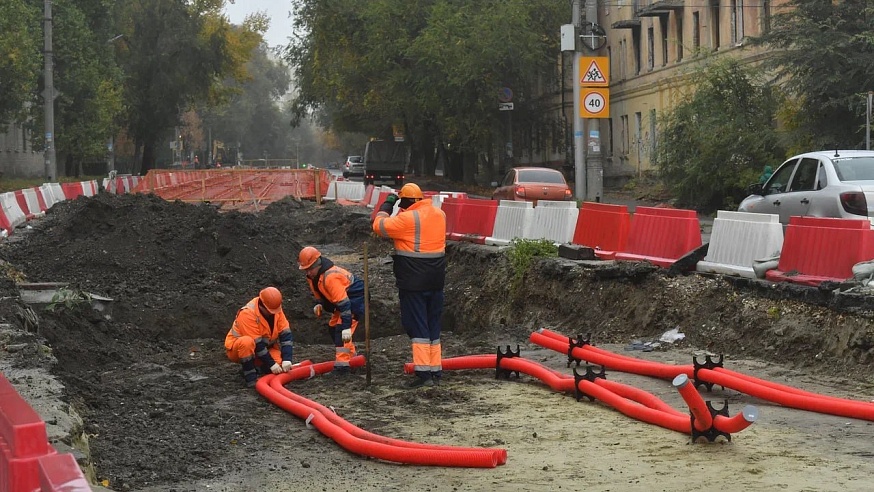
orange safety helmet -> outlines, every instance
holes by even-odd
[[[316,248],[311,246],[307,246],[300,251],[299,258],[299,270],[307,270],[320,258],[321,254]]]
[[[269,312],[274,314],[280,311],[282,306],[282,296],[280,291],[274,287],[268,287],[260,290],[259,297],[260,301]]]
[[[401,189],[399,193],[399,198],[420,199],[424,198],[423,194],[419,186],[413,183],[406,183]]]

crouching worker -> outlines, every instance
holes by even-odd
[[[307,281],[315,299],[314,314],[319,318],[324,311],[332,314],[328,322],[331,336],[335,345],[335,359],[333,372],[338,375],[345,375],[350,373],[350,362],[357,352],[352,339],[358,325],[358,320],[364,316],[364,282],[350,272],[336,265],[329,259],[323,256],[316,248],[309,246],[302,249],[299,255],[299,269],[305,271]]]
[[[240,308],[234,322],[225,339],[226,354],[230,360],[241,364],[243,376],[248,387],[253,387],[257,383],[259,368],[262,374],[278,374],[286,372],[292,368],[293,338],[289,323],[282,309],[282,295],[276,287],[267,287],[260,291],[259,295]]]

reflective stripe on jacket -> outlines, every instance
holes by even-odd
[[[439,290],[443,289],[445,278],[445,265],[446,219],[443,211],[433,206],[431,200],[421,200],[401,211],[394,217],[390,217],[384,212],[379,212],[372,226],[374,232],[381,236],[393,239],[395,250],[393,267],[398,288],[412,291]]]
[[[353,299],[357,301],[356,305],[363,305],[364,287],[363,282],[348,271],[334,264],[328,259],[322,256],[322,266],[315,279],[307,278],[308,285],[316,301],[322,303],[326,311],[337,314],[344,329],[350,328],[353,316]]]
[[[255,340],[256,348],[256,356],[270,367],[273,361],[268,351],[268,347],[279,345],[283,360],[292,361],[293,349],[293,337],[289,323],[282,310],[273,315],[273,326],[271,327],[266,319],[261,314],[258,307],[259,298],[255,297],[238,311],[236,318],[225,339],[225,347],[227,351],[232,349],[236,338],[247,336]]]

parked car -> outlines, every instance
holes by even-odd
[[[540,200],[560,201],[573,199],[571,191],[562,173],[555,169],[539,167],[518,167],[510,170],[493,193],[492,199],[497,200],[530,201],[536,204]]]
[[[806,153],[794,156],[786,161],[762,184],[750,185],[751,195],[744,199],[739,206],[739,211],[761,213],[778,214],[783,225],[788,224],[790,216],[804,216],[846,218],[871,218],[874,214],[874,161],[874,151],[842,150],[832,150]]]
[[[364,161],[362,156],[351,155],[353,156],[348,156],[343,166],[343,178],[358,177],[364,177]]]

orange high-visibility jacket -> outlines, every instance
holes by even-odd
[[[237,316],[225,339],[225,349],[232,350],[235,340],[240,337],[247,336],[255,340],[256,348],[256,355],[269,368],[274,362],[267,349],[274,347],[278,342],[283,360],[292,361],[293,349],[293,337],[288,320],[282,310],[274,314],[274,321],[273,326],[269,325],[260,312],[258,306],[259,298],[255,297],[238,311]]]
[[[393,268],[398,289],[415,291],[438,290],[443,289],[445,278],[445,267],[446,219],[443,211],[433,206],[431,200],[421,200],[401,211],[394,217],[390,217],[384,212],[379,212],[372,226],[374,232],[381,236],[393,239],[395,250]]]

